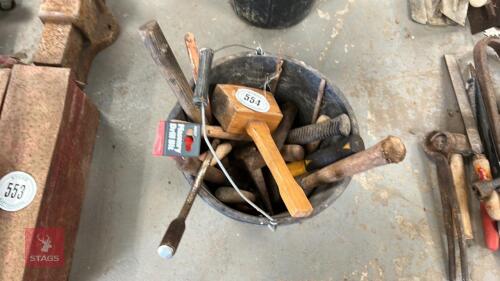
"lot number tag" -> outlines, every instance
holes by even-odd
[[[246,107],[258,112],[268,112],[270,108],[270,105],[265,96],[261,95],[261,94],[251,90],[247,89],[238,89],[236,93],[236,99],[242,104]]]
[[[35,197],[37,188],[36,183],[32,176],[24,172],[19,171],[15,171],[8,174],[1,178],[0,183],[0,209],[13,212],[23,209],[31,203]]]

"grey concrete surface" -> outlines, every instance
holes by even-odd
[[[121,24],[122,32],[117,42],[97,57],[91,70],[87,92],[102,114],[76,247],[70,280],[324,280],[446,280],[442,218],[434,167],[421,150],[421,141],[428,131],[439,129],[461,132],[463,127],[442,59],[444,53],[453,53],[462,56],[470,52],[475,40],[466,29],[459,27],[432,27],[415,24],[409,18],[406,0],[334,0],[317,1],[312,12],[301,24],[285,30],[264,30],[249,26],[234,15],[227,1],[158,1],[108,0],[108,4]],[[156,248],[170,220],[176,216],[189,187],[171,160],[151,157],[155,128],[158,121],[166,117],[176,100],[140,41],[137,28],[149,19],[158,19],[185,73],[189,75],[190,69],[183,45],[183,34],[188,31],[194,32],[200,45],[216,48],[227,44],[238,43],[254,46],[260,45],[267,51],[300,59],[323,73],[343,91],[356,113],[366,145],[371,145],[389,134],[402,137],[409,153],[404,163],[379,168],[355,177],[340,199],[318,216],[296,225],[281,227],[274,233],[263,227],[243,224],[225,217],[198,199],[194,205],[177,256],[168,262],[156,256]],[[16,11],[0,15],[0,53],[25,52],[30,57],[38,40],[41,26],[36,17],[38,1],[23,0]],[[500,280],[500,253],[492,253],[484,249],[478,214],[473,215],[476,240],[469,245],[471,276],[473,280]]]

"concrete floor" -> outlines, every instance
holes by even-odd
[[[422,138],[429,130],[440,129],[461,132],[463,128],[442,59],[444,53],[466,54],[471,51],[475,40],[466,29],[459,27],[432,27],[416,24],[409,19],[406,1],[339,0],[317,1],[312,13],[300,25],[284,30],[264,30],[249,26],[235,16],[227,1],[158,1],[109,0],[108,4],[121,24],[122,32],[117,42],[96,58],[90,75],[87,93],[97,105],[102,115],[82,216],[70,280],[397,280],[446,280],[443,230],[435,170],[421,149]],[[322,72],[343,91],[356,113],[366,145],[371,145],[390,134],[402,137],[409,151],[404,163],[379,168],[355,177],[346,191],[337,202],[318,216],[296,225],[281,227],[274,233],[263,227],[245,224],[226,218],[200,200],[193,207],[181,245],[174,259],[166,262],[157,256],[156,248],[170,220],[176,216],[189,187],[171,159],[151,157],[154,134],[157,122],[165,117],[176,101],[138,37],[137,28],[149,19],[158,19],[185,73],[191,73],[183,43],[183,34],[188,31],[195,32],[200,46],[220,47],[227,44],[238,43],[255,46],[260,44],[266,51],[298,58]],[[39,0],[21,0],[16,11],[0,14],[0,53],[25,52],[29,61],[38,41],[42,25],[36,17]],[[491,253],[483,248],[481,226],[474,224],[476,239],[469,247],[472,280],[500,280],[500,253]]]

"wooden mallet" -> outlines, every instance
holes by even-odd
[[[288,169],[277,147],[272,138],[271,134],[278,126],[283,117],[279,107],[276,101],[271,93],[263,90],[236,85],[218,84],[216,87],[212,96],[212,109],[214,115],[226,132],[233,133],[241,133],[245,132],[252,138],[263,157],[274,178],[277,183],[281,197],[292,217],[304,217],[308,216],[312,213],[313,208],[301,187],[297,183]]]

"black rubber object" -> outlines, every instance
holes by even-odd
[[[254,26],[265,28],[284,28],[289,27],[298,23],[308,15],[311,9],[314,4],[315,0],[233,0],[232,5],[234,10],[238,16]]]
[[[304,145],[313,142],[318,141],[334,136],[348,136],[351,131],[351,126],[349,118],[346,113],[340,115],[327,121],[309,125],[293,129],[289,133],[287,139],[287,143],[292,144],[299,144]]]
[[[332,116],[337,116],[343,113],[348,114],[351,124],[351,134],[359,135],[359,127],[353,111],[347,100],[339,89],[323,75],[303,62],[289,57],[278,57],[272,54],[260,55],[246,52],[214,60],[210,76],[210,89],[214,88],[216,84],[234,84],[261,89],[266,79],[266,75],[272,75],[275,71],[277,63],[283,59],[283,70],[275,93],[275,97],[279,105],[289,102],[297,106],[298,112],[295,121],[295,126],[304,126],[310,123],[316,99],[317,89],[321,79],[325,79],[326,83],[321,114]],[[320,186],[308,197],[314,209],[313,213],[307,218],[292,218],[287,211],[273,215],[279,225],[295,223],[313,217],[332,205],[348,186],[352,177],[348,177],[338,182]],[[266,226],[269,220],[259,215],[252,215],[237,210],[219,201],[211,192],[209,187],[203,183],[199,191],[200,197],[209,205],[221,213],[231,218],[243,222]],[[178,104],[169,113],[169,119],[175,119],[186,120],[186,116]],[[194,177],[184,172],[184,175],[190,184],[194,181]]]
[[[193,101],[195,105],[201,106],[201,102],[206,106],[208,103],[208,80],[210,73],[210,71],[214,54],[213,50],[209,48],[204,48],[200,50],[200,54],[198,74],[196,85],[198,86],[195,89],[194,94]]]
[[[337,161],[353,154],[360,151],[364,150],[364,143],[362,139],[359,135],[352,135],[337,144],[326,148],[323,148],[307,156],[305,159],[311,161],[307,165],[307,171],[311,171],[322,168],[331,164]],[[345,147],[348,143],[349,147]]]

